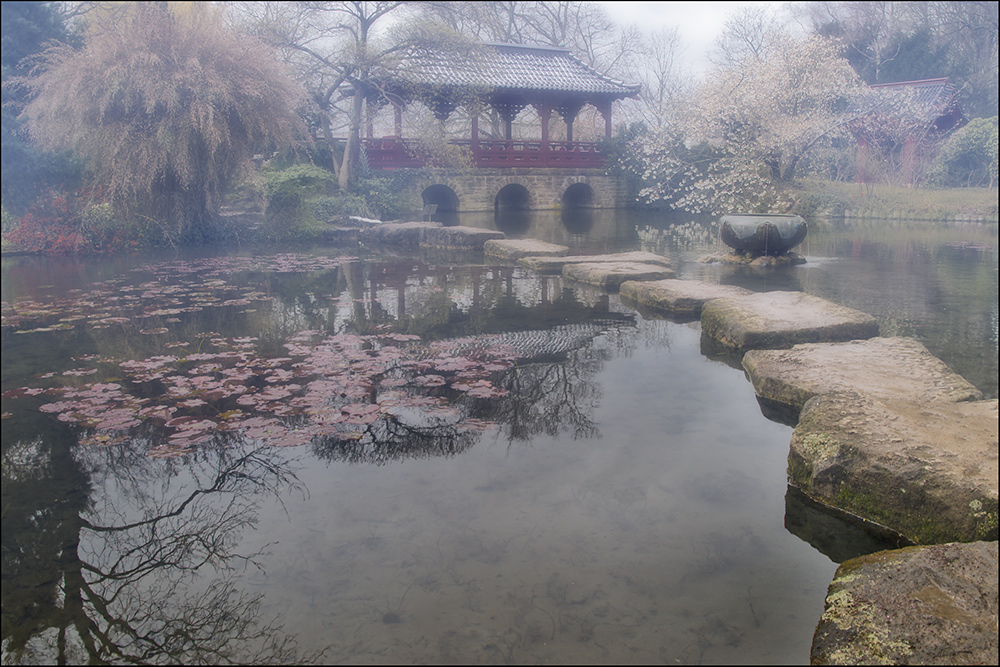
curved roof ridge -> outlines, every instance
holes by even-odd
[[[483,58],[462,58],[443,50],[427,49],[411,54],[403,67],[387,74],[387,78],[420,86],[439,87],[490,87],[500,91],[519,91],[535,93],[569,93],[618,99],[635,96],[641,88],[641,84],[628,84],[601,73],[582,61],[567,48],[546,46],[498,43],[481,43]]]
[[[532,45],[507,42],[482,42],[481,46],[500,47],[506,47],[520,49],[524,49],[546,51],[556,51],[570,53],[570,48],[545,45],[530,44]]]
[[[567,49],[568,56],[577,62],[582,66],[586,68],[599,77],[611,83],[616,84],[625,88],[633,88],[637,93],[641,88],[641,84],[628,84],[621,80],[612,77],[597,70],[583,61],[569,50]]]

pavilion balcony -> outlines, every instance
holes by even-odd
[[[483,168],[516,167],[533,167],[537,168],[554,167],[604,168],[606,161],[596,142],[480,139],[475,142],[471,140],[451,140],[449,144],[468,148],[471,154],[473,166]],[[433,162],[421,149],[419,141],[390,137],[379,139],[363,139],[362,144],[366,154],[369,166],[373,169],[387,170],[391,169],[421,167]]]

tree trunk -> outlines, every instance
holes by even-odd
[[[364,97],[361,91],[355,87],[354,95],[352,99],[348,136],[338,179],[339,188],[344,191],[348,190],[353,179],[357,160],[360,148],[360,131],[364,101]]]
[[[332,134],[331,124],[328,113],[328,109],[321,108],[320,121],[323,139],[330,151],[331,158],[331,162],[335,176],[339,178],[340,170],[340,166],[336,157],[334,145],[335,143]]]

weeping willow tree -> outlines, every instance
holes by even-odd
[[[297,121],[294,110],[301,94],[265,44],[227,29],[217,12],[206,3],[184,12],[173,11],[164,3],[132,3],[128,11],[104,20],[98,29],[89,28],[84,46],[79,51],[65,45],[52,46],[39,57],[36,75],[27,82],[34,96],[25,109],[31,135],[49,148],[72,150],[88,161],[95,182],[105,187],[114,206],[123,216],[144,218],[160,225],[170,240],[194,240],[202,237],[219,208],[227,186],[250,166],[253,154],[286,144],[293,138]]]

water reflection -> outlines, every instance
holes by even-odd
[[[850,517],[817,503],[796,488],[789,485],[785,498],[785,526],[791,534],[795,535],[829,557],[834,562],[841,563],[852,558],[888,549],[895,549],[914,545],[906,538],[857,517]]]
[[[246,530],[255,528],[262,495],[280,503],[290,491],[302,490],[289,463],[278,458],[273,448],[250,447],[244,442],[228,442],[224,447],[204,448],[183,462],[173,461],[166,469],[137,448],[72,447],[73,437],[64,430],[34,441],[10,439],[4,426],[3,639],[4,662],[25,663],[274,663],[316,659],[315,651],[299,657],[295,637],[279,623],[261,617],[261,596],[244,593],[238,572],[259,566],[263,552],[245,553],[238,548]]]
[[[347,661],[668,662],[803,662],[834,563],[884,545],[836,518],[818,514],[785,492],[789,428],[765,419],[744,376],[700,347],[700,326],[638,315],[616,295],[468,255],[374,253],[361,258],[355,248],[145,261],[82,262],[61,267],[40,257],[3,261],[3,389],[61,387],[72,393],[118,383],[122,401],[170,400],[180,415],[224,425],[237,397],[289,396],[237,408],[268,412],[269,423],[219,429],[176,452],[156,450],[185,429],[154,418],[129,426],[63,421],[40,406],[86,399],[20,392],[3,397],[3,661],[238,662],[314,659]],[[710,222],[590,210],[580,221],[553,212],[529,215],[527,234],[587,253],[641,249],[668,255],[681,276],[767,289],[799,289],[874,314],[887,334],[912,335],[988,394],[997,392],[997,228],[891,227],[814,224],[803,246],[807,265],[753,273],[697,261],[719,247]],[[319,404],[307,401],[311,382],[342,383]],[[211,394],[238,379],[246,389],[229,397]],[[130,370],[129,361],[160,366]],[[326,431],[307,430],[327,418]]]

